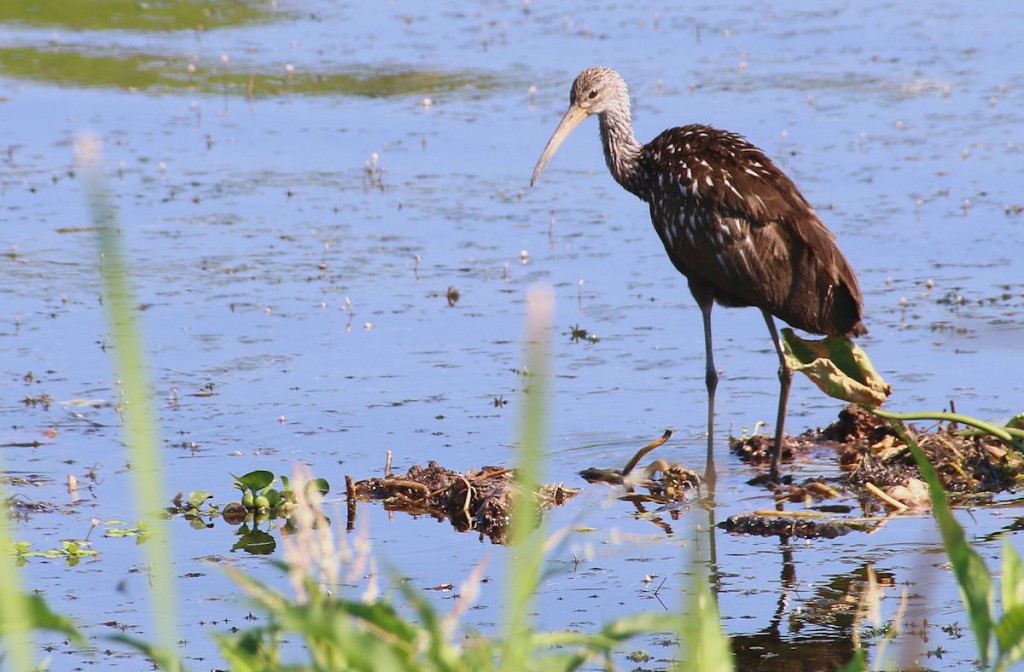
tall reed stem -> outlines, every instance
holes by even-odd
[[[102,169],[102,152],[99,138],[84,133],[76,139],[75,148],[79,174],[85,189],[91,218],[96,229],[99,249],[99,264],[104,299],[113,347],[113,367],[120,381],[124,439],[132,466],[135,501],[147,538],[143,546],[149,573],[151,608],[157,643],[155,649],[169,655],[177,646],[176,600],[173,579],[172,555],[165,522],[161,514],[162,497],[165,492],[161,470],[159,432],[152,405],[148,372],[141,333],[137,325],[128,266],[121,244],[115,209],[107,191]]]
[[[503,670],[515,671],[526,669],[532,635],[530,611],[540,578],[546,527],[542,522],[538,525],[535,495],[541,475],[547,427],[546,407],[548,382],[549,332],[553,323],[554,297],[549,287],[534,286],[528,291],[526,325],[526,388],[521,397],[524,405],[521,424],[515,496],[510,532],[509,565],[506,574],[505,597],[505,640],[501,666]]]

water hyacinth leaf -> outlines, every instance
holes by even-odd
[[[137,527],[119,527],[117,528],[109,528],[104,532],[104,536],[109,538],[141,537],[143,533],[142,529]]]
[[[891,392],[891,387],[875,370],[864,350],[845,337],[827,337],[815,340],[801,339],[790,328],[783,328],[781,332],[783,345],[789,367],[806,375],[826,394],[835,398],[873,408],[881,405]]]
[[[213,497],[211,493],[203,491],[192,491],[188,497],[188,504],[193,508],[198,509],[204,502]]]
[[[322,478],[316,478],[309,482],[310,486],[315,488],[319,491],[321,495],[327,495],[330,491],[330,487],[329,483],[326,479]]]
[[[272,555],[276,549],[276,541],[274,537],[265,531],[258,529],[249,530],[245,525],[238,533],[239,538],[230,550],[237,551],[241,550],[252,555]]]
[[[235,486],[242,490],[249,490],[255,493],[270,485],[274,480],[275,476],[272,472],[265,470],[255,470],[240,477],[232,474],[232,477],[236,480]]]
[[[267,497],[268,503],[268,508],[273,509],[281,502],[282,498],[281,493],[275,489],[271,488],[262,493]]]

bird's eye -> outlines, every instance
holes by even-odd
[[[597,97],[598,93],[597,89],[593,89],[589,92],[588,97],[589,99],[593,99]]]

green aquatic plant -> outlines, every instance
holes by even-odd
[[[131,0],[34,0],[30,2],[11,2],[0,4],[0,21],[28,26],[74,30],[138,31],[153,32],[212,29],[222,27],[236,27],[258,22],[268,22],[276,17],[287,19],[288,12],[272,8],[275,3],[241,2],[234,0],[177,0],[173,2],[142,2]]]
[[[569,328],[568,335],[572,343],[586,342],[592,344],[600,341],[600,337],[584,328],[580,327],[577,323]]]
[[[287,514],[296,501],[296,494],[292,488],[288,477],[283,475],[279,477],[282,484],[281,490],[271,487],[276,479],[272,471],[261,470],[255,470],[240,476],[234,476],[234,487],[242,491],[242,505],[249,511],[283,516]],[[306,481],[303,487],[313,488],[322,494],[330,492],[330,484],[325,478],[314,478]]]
[[[267,493],[271,491],[270,485],[275,481],[274,473],[266,470],[256,470],[241,476],[232,475],[235,480],[234,486],[243,493],[241,502],[246,509],[267,512],[271,509],[270,497]],[[279,494],[274,490],[274,504],[279,500]]]
[[[250,99],[289,96],[335,96],[342,95],[371,98],[416,95],[436,96],[459,93],[468,89],[478,92],[492,90],[506,84],[501,80],[484,72],[425,69],[416,65],[376,65],[345,68],[301,67],[218,60],[198,61],[176,54],[166,54],[136,50],[112,50],[107,47],[61,45],[50,48],[27,46],[0,46],[0,68],[7,77],[43,82],[56,85],[144,92],[154,94],[176,92],[191,95],[219,95]]]
[[[19,567],[23,565],[32,557],[36,557],[52,559],[64,559],[68,566],[76,566],[82,558],[98,556],[98,552],[93,549],[89,548],[88,542],[69,540],[63,540],[60,546],[45,550],[31,550],[33,543],[25,541],[16,542],[11,545],[11,552]]]

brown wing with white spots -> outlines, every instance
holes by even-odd
[[[767,310],[793,326],[813,333],[859,335],[867,332],[861,321],[861,293],[854,273],[834,242],[834,237],[788,177],[762,152],[741,136],[698,124],[667,130],[644,147],[640,165],[649,187],[642,197],[649,203],[653,222],[674,265],[692,281],[712,287],[716,302],[729,306],[756,306]]]

